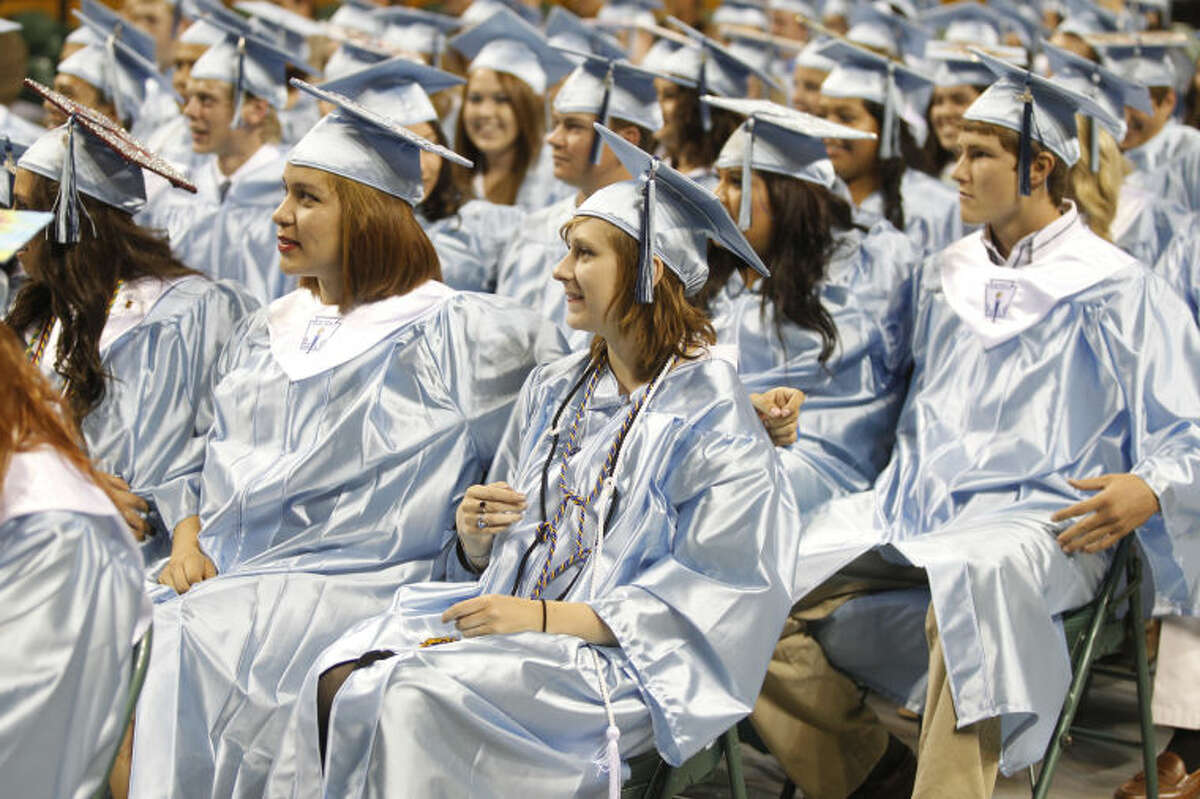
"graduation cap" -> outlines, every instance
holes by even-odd
[[[119,26],[110,28],[106,22],[89,16],[83,11],[75,10],[75,14],[82,24],[94,32],[104,43],[100,46],[89,45],[75,52],[59,64],[58,72],[72,75],[96,87],[113,105],[119,120],[135,117],[145,101],[149,82],[157,83],[165,94],[176,96],[171,83],[158,69],[156,63],[145,58],[122,38],[122,30]]]
[[[1044,28],[1039,13],[1031,4],[1014,2],[1013,0],[988,0],[988,7],[1004,16],[1008,23],[1007,32],[1015,33],[1024,47],[1030,48],[1043,36]]]
[[[249,20],[213,0],[185,0],[175,7],[180,8],[186,6],[185,15],[194,21],[180,34],[179,40],[184,43],[202,45],[208,48],[225,40],[227,29],[234,29],[245,32],[253,32]],[[211,17],[225,24],[221,28],[207,20]]]
[[[323,35],[325,30],[322,24],[267,0],[239,0],[233,7],[246,14],[260,26],[260,31],[268,33],[270,38],[274,39],[285,49],[296,54],[303,61],[307,61],[309,56],[308,38]]]
[[[1018,161],[1019,192],[1026,197],[1031,191],[1029,170],[1032,159],[1032,142],[1036,141],[1069,166],[1074,165],[1080,157],[1076,114],[1088,115],[1110,130],[1122,124],[1106,108],[1089,97],[1063,85],[1061,81],[1044,78],[1025,69],[975,50],[975,54],[990,67],[998,79],[964,112],[964,119],[992,124],[1017,132],[1019,136]]]
[[[654,40],[640,61],[640,65],[646,68],[669,74],[674,53],[681,48],[691,45],[691,40],[683,34],[656,25],[638,24],[633,26],[635,30],[645,32],[653,36]],[[685,85],[694,85],[694,82],[685,81]]]
[[[600,7],[595,19],[600,23],[628,29],[642,25],[648,25],[652,26],[656,24],[655,12],[662,11],[664,7],[662,0],[611,0]]]
[[[1048,60],[1053,79],[1057,83],[1087,96],[1107,110],[1109,115],[1107,120],[1096,120],[1104,124],[1117,141],[1122,140],[1126,132],[1124,117],[1124,107],[1129,106],[1150,114],[1152,107],[1149,91],[1143,84],[1133,82],[1105,67],[1047,42],[1043,42],[1042,49]],[[1091,136],[1090,166],[1095,172],[1099,167],[1099,137]],[[1114,121],[1119,124],[1109,127]]]
[[[841,125],[767,100],[718,98],[710,95],[702,98],[703,102],[749,117],[730,137],[716,158],[716,168],[741,169],[741,198],[738,216],[738,227],[745,231],[751,224],[752,169],[756,169],[785,175],[829,188],[834,185],[836,174],[825,145],[825,139],[875,139],[874,134]]]
[[[653,260],[656,255],[682,282],[687,295],[695,295],[708,279],[707,246],[710,237],[763,275],[768,276],[769,272],[714,194],[597,122],[594,128],[634,178],[604,187],[590,195],[575,211],[576,216],[594,217],[610,223],[639,242],[638,274],[635,289],[637,302],[647,304],[653,301]]]
[[[832,40],[822,47],[821,54],[835,61],[836,65],[822,84],[822,94],[836,98],[857,98],[880,104],[883,109],[880,140],[879,155],[883,159],[900,156],[900,120],[905,119],[915,131],[923,131],[924,111],[928,106],[933,88],[931,80],[910,67],[862,47],[841,40]]]
[[[610,117],[620,119],[655,132],[663,127],[663,119],[654,84],[654,78],[666,76],[622,60],[610,59],[595,55],[578,53],[583,62],[568,77],[556,95],[553,107],[560,114],[579,113],[593,114],[604,125]],[[600,136],[595,136],[589,158],[594,165],[599,162],[602,142]]]
[[[845,38],[852,42],[880,50],[894,56],[905,54],[922,57],[926,43],[930,37],[924,28],[874,3],[866,3],[856,7],[850,17],[850,26]]]
[[[218,80],[232,85],[234,104],[234,126],[240,125],[243,96],[247,93],[265,100],[275,109],[283,109],[287,103],[286,69],[289,64],[308,73],[312,70],[296,58],[257,34],[230,27],[217,18],[209,17],[205,21],[226,32],[225,38],[205,51],[192,67],[190,78],[200,80]]]
[[[718,25],[737,25],[762,30],[769,29],[770,23],[766,6],[766,0],[724,0],[714,11],[712,15],[712,23]]]
[[[539,95],[544,95],[549,87],[571,71],[574,64],[550,44],[542,32],[505,7],[483,22],[450,40],[449,45],[471,60],[469,70],[485,68],[514,75],[525,82]]]
[[[12,203],[12,194],[17,160],[46,130],[10,114],[4,125],[0,127],[0,180],[0,207],[9,207]]]
[[[773,12],[777,11],[794,14],[807,19],[814,19],[818,16],[817,7],[814,3],[807,0],[768,0],[767,5],[769,10]]]
[[[110,8],[94,0],[80,0],[80,18],[90,20],[95,24],[87,26],[104,42],[111,34],[134,50],[144,59],[152,63],[156,63],[156,47],[153,37],[132,25],[128,20],[121,17]]]
[[[330,17],[328,21],[332,25],[359,31],[377,37],[382,31],[382,24],[374,14],[376,6],[368,2],[353,2],[353,0],[345,0]]]
[[[372,64],[319,84],[317,88],[345,96],[381,115],[405,125],[436,121],[439,117],[428,95],[465,83],[463,78],[433,67],[401,57],[395,57]]]
[[[518,0],[474,0],[459,17],[461,27],[469,28],[482,23],[501,10],[506,9],[512,12],[533,26],[541,25],[541,15],[538,9],[528,5]]]
[[[35,211],[3,209],[0,213],[0,263],[10,260],[38,233],[46,227],[53,219],[53,213]],[[7,32],[0,25],[0,33]]]
[[[942,31],[941,38],[947,41],[989,45],[1000,44],[1010,24],[1006,15],[993,8],[971,0],[962,0],[946,5],[938,6],[924,11],[920,16],[921,23],[933,29]]]
[[[831,40],[827,38],[818,38],[809,41],[795,58],[795,66],[817,70],[828,73],[836,67],[837,62],[821,53],[822,49]]]
[[[364,43],[347,41],[341,43],[330,56],[325,66],[324,74],[326,81],[335,80],[393,57],[386,51]]]
[[[946,87],[964,85],[986,87],[994,81],[995,75],[965,44],[956,42],[932,41],[927,46],[926,59],[933,68],[932,79],[936,87]],[[997,45],[977,48],[993,56],[1024,67],[1028,61],[1024,48]]]
[[[18,32],[22,30],[22,25],[18,22],[4,18],[0,18],[0,34],[14,32]]]
[[[1153,42],[1150,37],[1143,35],[1129,35],[1116,41],[1100,40],[1089,37],[1086,41],[1100,52],[1104,65],[1129,81],[1148,87],[1173,86],[1177,83],[1177,74],[1168,53],[1170,46]]]
[[[424,189],[420,164],[420,152],[427,151],[459,165],[471,168],[472,162],[449,149],[414,134],[400,123],[338,93],[324,90],[293,77],[290,84],[338,108],[323,118],[297,143],[288,155],[288,162],[294,165],[318,169],[366,185],[415,205],[423,199]]]
[[[146,201],[143,170],[154,172],[176,186],[195,193],[196,188],[168,162],[148,150],[107,117],[27,78],[24,83],[64,113],[68,121],[63,125],[46,132],[27,149],[18,162],[18,166],[57,182],[59,187],[54,207],[54,240],[68,245],[78,242],[80,237],[80,193],[131,214],[139,211]]]
[[[691,40],[690,45],[678,48],[664,63],[664,71],[687,81],[684,85],[694,84],[700,95],[711,94],[740,97],[748,93],[750,75],[756,76],[771,88],[782,91],[782,87],[766,72],[733,53],[730,49],[674,17],[668,17],[668,24],[686,35]],[[702,126],[707,132],[711,127],[711,117],[707,106],[701,104]]]
[[[770,72],[772,65],[777,61],[799,53],[805,48],[807,43],[744,27],[730,27],[722,30],[728,41],[729,50],[746,62],[765,72]]]
[[[431,64],[439,67],[446,45],[446,37],[460,26],[460,20],[456,17],[404,6],[391,6],[377,9],[372,13],[386,26],[380,39],[405,51],[428,56]]]
[[[610,60],[627,59],[627,53],[615,38],[602,30],[587,24],[576,15],[560,6],[554,6],[549,12],[544,32],[549,42],[560,49],[594,54]]]
[[[1120,31],[1127,27],[1126,20],[1116,13],[1100,6],[1090,0],[1064,0],[1066,17],[1057,28],[1060,32],[1081,35],[1095,33]]]

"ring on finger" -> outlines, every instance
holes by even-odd
[[[478,518],[476,524],[477,528],[482,529],[487,527],[487,522],[484,517],[484,514],[481,513]]]

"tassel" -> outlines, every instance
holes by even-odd
[[[899,156],[899,125],[897,117],[898,92],[895,81],[895,63],[888,61],[882,125],[880,141],[879,154],[880,159],[887,159]]]
[[[1087,120],[1090,148],[1090,168],[1093,173],[1098,173],[1100,169],[1100,145],[1097,127],[1091,119]]]
[[[645,176],[645,185],[643,189],[643,211],[641,223],[639,252],[638,273],[635,291],[635,298],[638,303],[649,304],[653,302],[653,293],[654,213],[656,198],[656,173],[659,160],[654,158],[648,171]]]
[[[699,72],[697,91],[699,97],[703,97],[709,93],[707,85],[708,51],[706,46],[701,45],[701,60]],[[712,125],[711,116],[711,110],[706,103],[700,102],[700,110],[702,126],[703,131],[707,133],[711,130]]]
[[[106,61],[106,66],[111,87],[111,99],[118,124],[124,126],[126,118],[124,112],[118,77],[118,65],[116,47],[116,42],[120,29],[119,23],[105,41]]]
[[[621,793],[621,761],[619,747],[620,731],[615,725],[611,724],[606,728],[607,746],[607,764],[609,772],[609,799],[620,799]]]
[[[438,32],[434,34],[433,47],[431,55],[431,65],[436,68],[441,68],[442,54],[445,36],[442,32]]]
[[[245,58],[246,44],[245,37],[241,36],[238,40],[236,51],[235,80],[233,89],[234,93],[233,127],[238,128],[242,127],[244,123],[242,118],[243,100],[245,92]]]
[[[609,62],[608,69],[603,84],[603,93],[596,120],[602,125],[607,125],[608,109],[609,109],[614,82],[615,62]],[[599,164],[602,150],[602,139],[599,133],[593,132],[594,137],[588,162],[594,165]]]
[[[739,229],[744,231],[749,229],[751,224],[752,169],[752,153],[754,142],[755,119],[752,115],[746,122],[745,129],[747,139],[742,158],[741,193],[740,197],[738,223]]]
[[[79,203],[77,188],[75,153],[75,138],[76,118],[73,113],[67,120],[67,142],[59,182],[59,189],[54,208],[55,215],[54,230],[55,241],[61,244],[75,244],[80,240]]]
[[[1033,97],[1028,85],[1026,84],[1025,93],[1021,98],[1024,103],[1019,140],[1018,167],[1019,185],[1019,192],[1021,196],[1029,196],[1031,192],[1031,178],[1030,173],[1032,157],[1032,127]]]
[[[14,206],[15,173],[16,167],[13,147],[10,138],[4,137],[4,156],[2,161],[4,174],[4,178],[7,190],[5,203],[5,207],[10,208]]]

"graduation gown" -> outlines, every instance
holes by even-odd
[[[1156,492],[1163,510],[1137,532],[1159,614],[1196,613],[1200,542],[1192,535],[1200,510],[1200,374],[1190,367],[1200,356],[1200,334],[1175,292],[1145,267],[1087,230],[1073,210],[1013,249],[1033,256],[1015,269],[990,263],[980,233],[972,234],[927,263],[918,280],[913,341],[914,369],[891,460],[871,491],[831,500],[811,518],[802,537],[795,595],[803,596],[867,551],[877,548],[886,559],[926,570],[960,726],[1000,716],[1003,740],[1000,768],[1007,775],[1041,758],[1063,701],[1071,670],[1059,616],[1091,600],[1112,554],[1064,554],[1054,537],[1071,523],[1052,524],[1049,516],[1081,499],[1066,479],[1132,471]],[[910,649],[889,651],[887,671],[926,656],[919,620],[909,635]],[[877,628],[895,626],[897,615],[876,616]],[[868,653],[877,638],[863,635],[857,648]]]
[[[13,455],[0,487],[0,641],[0,772],[4,778],[4,794],[16,797],[56,797],[87,799],[100,788],[124,730],[133,648],[149,624],[150,607],[141,587],[141,558],[123,519],[106,495],[55,450],[42,447]]]
[[[193,161],[190,176],[199,191],[196,195],[177,189],[164,190],[136,216],[140,225],[165,231],[176,256],[186,264],[215,278],[236,281],[263,304],[287,293],[297,282],[280,270],[276,227],[270,217],[283,198],[282,177],[286,156],[277,146],[262,145],[231,177],[220,174],[214,156],[204,156]],[[225,180],[230,181],[222,200],[220,187]]]
[[[443,283],[460,290],[491,292],[495,290],[500,260],[515,230],[520,226],[525,215],[520,207],[500,205],[483,200],[470,200],[454,214],[435,221],[429,221],[419,216],[420,223],[433,244],[441,264]]]
[[[194,479],[193,507],[201,519],[200,546],[215,563],[219,575],[179,595],[164,586],[154,586],[156,647],[137,714],[131,795],[135,797],[259,797],[269,764],[275,759],[290,706],[312,661],[347,628],[385,610],[398,585],[428,578],[452,530],[454,506],[469,485],[482,481],[522,382],[542,352],[550,358],[562,351],[554,331],[531,314],[495,297],[456,292],[432,280],[402,296],[363,305],[343,315],[302,288],[243,320],[219,360],[213,383],[211,423]]]
[[[1174,202],[1162,199],[1146,191],[1135,179],[1123,184],[1120,192],[1117,211],[1109,230],[1112,241],[1143,264],[1154,265],[1164,253],[1176,234],[1200,226],[1200,215]]]
[[[549,146],[543,144],[536,158],[530,165],[516,196],[515,205],[527,213],[535,211],[552,204],[566,196],[574,196],[577,190],[556,178],[553,171],[553,161]]]
[[[545,597],[588,602],[620,642],[619,647],[591,647],[576,636],[533,633],[486,636],[420,649],[417,644],[429,636],[455,634],[438,619],[446,606],[473,595],[496,593],[529,596],[548,556],[548,544],[534,544],[542,469],[550,453],[553,416],[585,369],[586,355],[581,352],[536,371],[526,383],[501,447],[491,479],[504,479],[528,497],[531,512],[497,540],[490,563],[477,583],[432,583],[401,588],[389,612],[351,631],[319,657],[310,671],[290,725],[287,748],[275,764],[268,797],[462,796],[594,796],[603,794],[608,776],[592,762],[605,751],[607,719],[590,652],[594,652],[610,691],[624,759],[655,747],[670,763],[679,764],[751,710],[790,600],[787,589],[798,523],[786,480],[731,364],[709,358],[677,366],[630,427],[615,474],[616,494],[601,553],[583,574],[572,567],[549,583]],[[625,401],[606,372],[588,407],[566,480],[578,492],[592,484],[637,392]],[[327,769],[322,783],[316,739],[315,686],[320,673],[334,664],[382,647],[398,654],[352,674],[337,696],[330,720]],[[556,567],[573,551],[574,523],[562,536],[551,561]],[[558,506],[558,458],[553,459],[546,500],[549,515]],[[600,511],[598,504],[588,509],[585,537],[593,541]],[[577,392],[560,423],[566,431],[583,396]]]
[[[906,169],[901,179],[900,192],[904,209],[905,233],[924,255],[935,254],[964,235],[959,207],[957,189],[915,169]],[[868,227],[884,218],[884,203],[882,193],[877,191],[868,196],[856,209],[855,221]]]
[[[1179,229],[1153,267],[1154,271],[1164,278],[1184,298],[1194,317],[1200,323],[1200,275],[1197,274],[1200,269],[1200,231],[1195,227]]]
[[[1125,155],[1139,171],[1130,177],[1152,195],[1181,205],[1192,211],[1200,212],[1200,132],[1171,118],[1159,133],[1139,147],[1126,151]]]
[[[856,229],[839,233],[820,291],[821,302],[832,317],[838,334],[837,348],[825,364],[818,362],[822,342],[819,334],[785,319],[779,328],[774,306],[763,307],[761,293],[746,289],[715,304],[713,321],[719,344],[737,347],[739,377],[751,393],[782,386],[798,388],[807,394],[800,411],[797,442],[778,451],[791,478],[800,510],[810,511],[830,497],[869,488],[891,453],[895,423],[905,396],[910,363],[911,279],[921,255],[909,240],[884,221],[865,233]]]

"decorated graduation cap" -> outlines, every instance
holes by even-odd
[[[961,0],[950,4],[938,6],[924,11],[920,16],[921,22],[930,28],[942,31],[941,38],[947,41],[989,45],[1000,44],[1010,23],[1006,15],[995,9],[972,0]]]
[[[288,155],[288,162],[293,165],[318,169],[369,186],[415,206],[423,199],[424,189],[420,165],[420,152],[427,151],[466,167],[472,167],[472,162],[448,149],[412,133],[399,122],[335,92],[326,91],[293,77],[291,84],[321,100],[337,106],[335,110],[320,120],[295,146]]]
[[[730,136],[717,157],[716,168],[741,169],[741,198],[738,216],[738,227],[745,231],[751,224],[752,169],[785,175],[829,188],[834,185],[836,174],[825,145],[825,139],[875,139],[874,134],[841,125],[767,100],[722,98],[707,96],[701,100],[712,105],[747,116],[747,120]]]
[[[639,242],[638,272],[635,291],[637,303],[647,304],[653,301],[653,260],[656,255],[682,282],[687,295],[694,295],[707,281],[707,244],[710,237],[763,275],[769,276],[768,270],[741,233],[719,200],[714,194],[598,123],[594,127],[634,178],[604,187],[590,195],[575,211],[575,215],[597,218],[610,223]]]
[[[1147,87],[1174,86],[1177,82],[1177,74],[1168,53],[1169,47],[1162,44],[1153,43],[1139,35],[1129,35],[1125,41],[1109,42],[1098,41],[1090,38],[1086,41],[1100,52],[1104,65],[1128,80]]]
[[[628,58],[626,52],[615,38],[604,31],[589,25],[576,15],[561,6],[554,6],[548,15],[545,30],[545,34],[549,42],[560,49],[593,54],[611,60]]]
[[[880,50],[894,56],[909,54],[919,57],[923,56],[925,45],[930,37],[927,31],[920,26],[889,10],[874,3],[866,3],[856,7],[850,15],[850,26],[846,36],[849,41]]]
[[[513,75],[528,84],[537,94],[544,95],[549,87],[571,71],[574,65],[561,52],[551,45],[543,33],[507,8],[502,8],[483,22],[450,40],[449,45],[471,60],[469,70],[485,68]]]
[[[708,94],[739,97],[748,94],[750,76],[756,76],[771,88],[782,91],[782,87],[765,71],[749,63],[715,40],[705,35],[674,17],[668,17],[669,24],[686,35],[691,40],[689,46],[679,47],[663,64],[671,79],[682,78],[687,86],[694,85],[701,96]],[[707,106],[701,104],[702,125],[705,131],[711,129],[711,116]]]
[[[654,78],[663,76],[651,70],[636,66],[626,61],[579,53],[583,61],[564,82],[554,99],[553,109],[560,114],[578,113],[593,114],[604,125],[610,117],[632,123],[653,132],[663,128],[663,119],[654,84]],[[595,136],[590,155],[590,163],[597,164],[601,156],[602,139]]]
[[[194,192],[196,188],[167,162],[141,145],[110,119],[30,79],[26,79],[25,84],[63,112],[69,120],[63,125],[48,131],[36,140],[20,158],[18,166],[57,182],[59,187],[54,207],[53,240],[65,244],[77,243],[80,237],[80,204],[78,195],[83,194],[131,214],[139,211],[146,201],[143,170],[154,172],[178,187]]]
[[[1111,113],[1093,99],[1070,88],[1058,81],[1044,78],[1022,68],[976,50],[975,54],[990,67],[998,79],[964,112],[964,119],[992,124],[1017,132],[1019,136],[1018,163],[1019,192],[1027,197],[1030,193],[1030,165],[1032,161],[1032,142],[1036,141],[1060,159],[1069,167],[1076,163],[1080,157],[1076,118],[1076,114],[1085,114],[1110,129],[1121,124]]]
[[[193,65],[190,75],[192,79],[218,80],[233,85],[234,125],[240,125],[243,96],[247,93],[265,100],[275,109],[284,109],[287,100],[286,69],[288,64],[307,70],[297,59],[257,34],[229,27],[220,19],[208,17],[207,22],[225,31],[225,38],[205,51]]]
[[[900,123],[902,119],[908,123],[918,139],[924,138],[924,111],[928,106],[933,88],[931,80],[908,66],[862,47],[840,40],[830,40],[822,49],[821,53],[837,63],[820,87],[823,95],[836,98],[857,98],[880,104],[883,109],[880,140],[879,155],[883,159],[900,156]]]
[[[319,84],[318,88],[345,96],[381,115],[389,118],[403,125],[412,125],[424,122],[436,122],[438,115],[428,95],[465,83],[464,79],[448,72],[401,57],[393,57]]]
[[[743,26],[766,31],[770,24],[765,0],[724,0],[714,11],[712,15],[712,23],[719,25],[732,25]]]
[[[446,47],[446,37],[460,26],[460,20],[452,16],[404,6],[391,6],[377,9],[372,13],[386,26],[381,37],[383,41],[405,51],[427,56],[431,65],[438,66]]]

